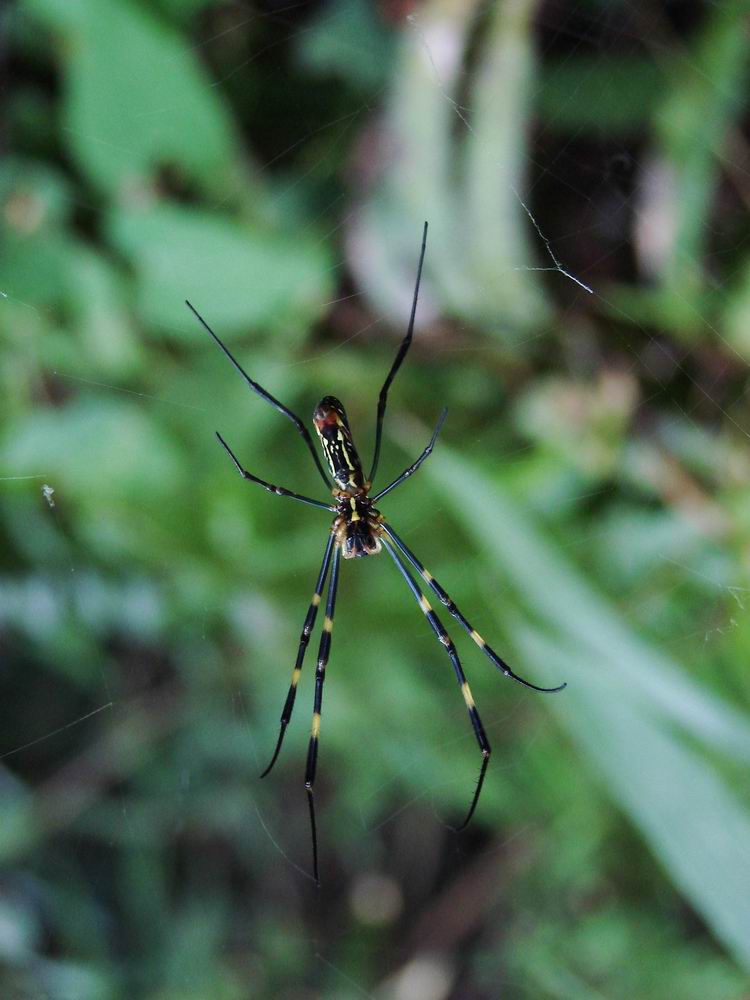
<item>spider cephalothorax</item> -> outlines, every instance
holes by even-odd
[[[565,685],[542,689],[518,676],[470,624],[450,597],[373,505],[412,475],[431,453],[447,412],[444,408],[428,446],[403,473],[371,498],[369,492],[377,471],[388,390],[411,344],[428,227],[425,223],[409,327],[381,389],[378,402],[374,456],[369,476],[365,478],[343,405],[335,397],[327,396],[317,406],[312,416],[334,484],[332,492],[335,506],[266,482],[244,469],[223,437],[217,435],[242,477],[274,493],[335,514],[316,585],[303,627],[290,685],[280,720],[280,729],[274,753],[262,777],[270,771],[278,756],[295,701],[298,681],[324,589],[328,580],[324,619],[317,662],[312,723],[305,776],[311,822],[314,878],[318,882],[318,854],[313,789],[316,769],[325,673],[330,651],[341,557],[352,558],[375,554],[385,547],[452,663],[482,757],[478,781],[462,828],[470,821],[479,799],[491,753],[491,749],[454,644],[422,591],[429,589],[499,671],[527,687],[544,692],[560,691]],[[192,306],[188,306],[252,389],[290,419],[302,436],[328,489],[332,488],[307,429],[298,416],[249,377],[233,355]],[[413,572],[422,580],[418,585]]]
[[[381,543],[380,539],[382,516],[374,507],[372,501],[365,493],[354,495],[342,492],[333,492],[337,500],[338,515],[334,522],[333,531],[340,546],[344,559],[378,554],[381,550]]]

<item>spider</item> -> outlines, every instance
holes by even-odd
[[[289,690],[282,710],[279,735],[270,762],[261,775],[261,779],[270,772],[278,758],[294,706],[299,678],[327,578],[328,586],[315,678],[314,705],[305,776],[310,819],[314,881],[319,885],[318,849],[314,791],[325,675],[330,652],[341,557],[348,559],[375,555],[386,549],[453,665],[482,757],[479,775],[466,817],[457,830],[465,829],[476,810],[492,752],[454,644],[417,583],[410,566],[488,658],[506,676],[531,689],[544,693],[555,693],[566,687],[565,683],[552,688],[539,687],[517,675],[474,628],[440,585],[374,505],[416,472],[431,453],[448,411],[444,407],[430,440],[418,458],[387,486],[370,496],[380,456],[382,431],[389,389],[409,349],[412,339],[426,245],[428,225],[425,221],[408,328],[379,394],[374,455],[369,475],[365,478],[343,404],[333,396],[325,396],[314,409],[313,420],[333,482],[333,487],[315,449],[310,434],[298,416],[248,376],[234,356],[189,301],[185,302],[252,390],[292,421],[304,440],[328,489],[332,489],[333,504],[323,502],[267,482],[246,470],[219,432],[215,434],[242,477],[273,493],[335,514],[314,591],[303,626]]]

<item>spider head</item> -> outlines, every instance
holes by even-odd
[[[338,487],[347,490],[361,489],[364,483],[364,478],[359,457],[353,442],[347,415],[341,402],[333,396],[327,396],[320,401],[313,414],[313,422],[321,442],[322,448],[333,478]]]

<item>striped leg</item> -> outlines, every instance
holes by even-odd
[[[561,691],[567,686],[567,682],[551,688],[540,687],[524,679],[515,673],[510,667],[486,642],[463,615],[442,587],[433,577],[414,554],[388,524],[382,523],[381,528],[395,544],[432,590],[449,612],[469,634],[476,644],[493,663],[505,675],[530,689],[544,693],[555,693]]]
[[[463,830],[472,818],[480,796],[490,758],[491,748],[474,702],[473,698],[454,645],[437,616],[421,592],[417,584],[404,563],[391,544],[381,536],[381,542],[393,559],[437,637],[444,647],[451,661],[465,701],[471,722],[482,756],[482,763],[475,791],[466,817],[457,830]]]
[[[315,589],[304,623],[300,638],[298,651],[289,689],[283,709],[280,721],[280,730],[276,746],[270,763],[259,777],[264,778],[272,769],[280,752],[286,729],[291,717],[295,700],[297,687],[306,651],[317,614],[318,607],[330,564],[335,535],[331,533],[327,544]]]
[[[327,598],[325,618],[320,642],[315,681],[314,708],[305,775],[305,787],[307,791],[311,826],[313,857],[313,869],[315,881],[319,885],[317,837],[313,789],[315,777],[322,706],[322,698],[326,667],[329,659],[341,553],[341,547],[336,545],[333,555]]]

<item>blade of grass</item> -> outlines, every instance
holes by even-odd
[[[483,324],[506,340],[547,320],[548,310],[533,264],[531,246],[537,239],[516,193],[524,190],[524,154],[534,63],[531,28],[539,0],[520,0],[510,5],[494,5],[490,12],[477,0],[457,4],[451,0],[430,0],[409,18],[400,49],[384,124],[393,153],[353,229],[350,260],[359,284],[390,322],[401,322],[410,305],[414,256],[422,220],[430,221],[430,243],[419,321],[429,315],[432,280],[449,312]]]
[[[597,658],[603,683],[607,684],[614,698],[626,692],[714,748],[744,762],[750,760],[750,719],[695,683],[671,660],[639,637],[574,566],[541,536],[532,522],[498,485],[443,446],[424,467],[425,473],[440,488],[442,497],[453,507],[456,516],[495,568],[501,568],[536,619],[555,629],[584,654]],[[538,664],[550,681],[561,679],[543,663]],[[486,532],[487,522],[498,525],[502,530]]]
[[[579,571],[545,540],[532,521],[496,483],[443,447],[424,468],[469,534],[474,536],[487,562],[503,568],[529,612],[545,629],[511,624],[510,631],[527,662],[533,662],[551,680],[567,679],[570,685],[566,694],[548,700],[596,768],[605,776],[609,792],[639,828],[673,880],[744,969],[750,967],[750,817],[713,764],[685,744],[673,725],[742,761],[748,758],[750,723],[744,715],[697,685],[674,663],[636,635]],[[487,532],[488,522],[502,526],[502,531]]]
[[[605,778],[607,790],[638,827],[678,887],[704,917],[716,935],[744,968],[750,968],[750,816],[714,767],[677,737],[663,722],[644,711],[637,699],[626,694],[615,697],[602,675],[602,663],[591,650],[565,644],[523,626],[511,630],[519,647],[530,660],[544,662],[571,681],[567,697],[554,699],[553,706],[561,714],[575,740]]]

